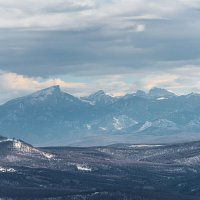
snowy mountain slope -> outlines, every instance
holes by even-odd
[[[23,163],[23,166],[27,166],[34,167],[41,165],[41,162],[43,166],[47,164],[50,160],[53,160],[57,156],[52,154],[33,147],[33,146],[24,142],[20,140],[14,139],[6,139],[8,138],[0,140],[0,152],[1,150],[0,157],[1,163],[0,165],[6,167],[4,166],[10,165],[21,166],[21,163]],[[2,167],[2,169],[6,169],[4,168]]]

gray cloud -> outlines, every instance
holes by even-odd
[[[200,59],[200,23],[199,21],[200,15],[199,11],[200,5],[199,1],[191,0],[170,0],[166,2],[162,0],[149,1],[145,0],[115,0],[111,1],[89,0],[29,0],[25,1],[5,0],[1,0],[0,5],[0,69],[7,72],[12,72],[37,78],[40,77],[47,79],[52,76],[68,75],[79,77],[98,77],[99,81],[103,80],[101,76],[110,75],[120,75],[125,77],[132,74],[134,81],[130,83],[144,89],[152,86],[159,85],[172,88],[171,79],[166,77],[180,77],[177,70],[189,65],[199,69]],[[178,78],[173,83],[180,89],[186,77],[182,79]],[[114,81],[121,85],[125,84],[126,91],[130,91],[134,88],[127,83],[120,84],[122,80]],[[150,80],[152,76],[147,77],[151,73],[155,74],[158,81],[153,84]],[[143,74],[144,80],[137,83],[137,78],[134,74]],[[166,78],[164,83],[160,82],[159,76]],[[115,93],[119,92],[110,88],[109,91]],[[87,87],[86,87],[88,92],[95,90]],[[74,87],[72,92],[79,93]],[[105,85],[101,87],[106,89]],[[99,83],[95,85],[101,86]]]

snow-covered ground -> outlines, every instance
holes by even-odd
[[[80,164],[76,164],[77,169],[80,171],[90,171],[91,173],[92,169],[93,168],[90,168],[87,166]]]
[[[0,173],[7,173],[5,172],[9,173],[13,173],[17,171],[13,168],[9,168],[1,167],[0,165]]]

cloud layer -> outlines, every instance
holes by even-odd
[[[199,1],[175,0],[164,1],[158,0],[154,1],[142,0],[115,0],[111,1],[89,0],[29,0],[25,1],[3,0],[0,3],[0,29],[1,37],[0,42],[1,50],[0,65],[3,70],[16,72],[22,74],[42,76],[67,73],[80,74],[99,74],[99,71],[106,73],[121,73],[148,68],[155,69],[169,67],[182,67],[183,64],[195,64],[199,62],[200,38],[200,24],[199,20],[200,15],[198,11],[200,5]],[[105,70],[99,70],[100,67]]]
[[[200,93],[200,79],[199,81],[200,68],[195,66],[188,66],[181,68],[168,70],[167,72],[163,72],[155,73],[153,72],[146,74],[139,72],[133,74],[125,75],[112,75],[100,76],[97,78],[90,78],[87,80],[77,81],[81,78],[67,77],[63,76],[59,78],[47,77],[49,78],[34,77],[30,77],[13,73],[1,71],[0,74],[0,83],[1,81],[0,90],[1,90],[0,103],[1,104],[13,98],[16,98],[20,96],[26,95],[41,89],[55,85],[59,85],[63,91],[71,94],[78,97],[82,96],[86,96],[97,91],[101,89],[107,93],[113,96],[122,96],[128,93],[132,93],[139,89],[143,90],[147,92],[154,87],[158,87],[165,88],[179,95],[188,93],[193,92]],[[69,81],[68,79],[74,80],[74,82]]]
[[[109,92],[115,94],[122,94],[125,92],[134,90],[136,87],[146,89],[155,86],[164,86],[181,93],[185,91],[198,91],[198,80],[193,72],[199,71],[200,61],[200,15],[199,11],[200,7],[200,1],[196,0],[170,0],[166,1],[160,0],[51,0],[28,0],[24,1],[8,0],[0,0],[0,60],[1,80],[6,82],[6,84],[10,81],[11,87],[22,88],[21,91],[27,91],[23,85],[29,85],[29,90],[33,90],[51,85],[58,82],[65,88],[78,95],[82,94],[79,88],[89,93],[97,89],[104,89]],[[5,94],[5,99],[9,96],[5,92],[13,90],[0,85]],[[194,81],[187,77],[188,73],[193,75]],[[18,86],[19,80],[28,81]],[[70,81],[66,80],[63,76],[70,77]],[[120,86],[120,90],[112,89]],[[93,83],[93,87],[89,85]]]

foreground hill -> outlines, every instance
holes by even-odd
[[[163,142],[172,142],[200,138],[200,94],[191,94],[178,96],[164,89],[154,88],[147,93],[140,91],[117,98],[109,96],[102,91],[100,91],[87,97],[78,98],[61,91],[59,86],[54,86],[20,98],[12,100],[0,106],[0,132],[7,137],[11,137],[21,138],[36,145],[70,145],[74,146],[101,145],[122,142],[128,142],[130,141],[139,142],[143,141],[148,143]]]
[[[140,145],[120,144],[101,147],[80,148],[68,147],[54,147],[36,148],[20,140],[1,138],[0,143],[0,198],[15,199],[67,199],[71,200],[86,199],[90,200],[103,199],[107,200],[118,199],[139,200],[143,199],[148,200],[196,200],[200,198],[200,185],[199,181],[200,175],[200,142],[195,142],[165,145]]]

